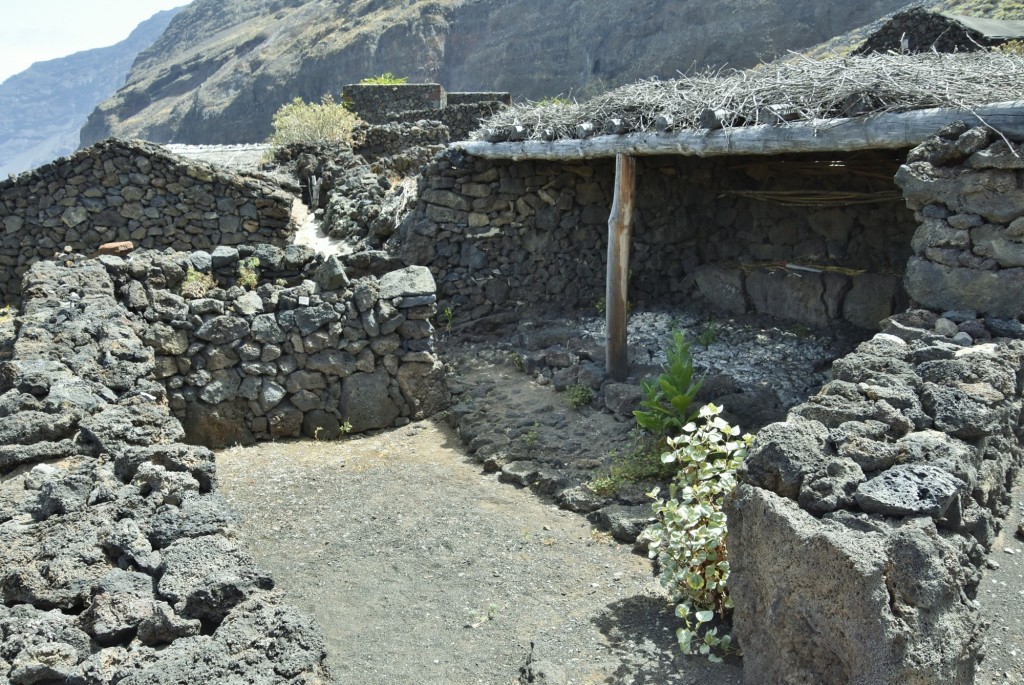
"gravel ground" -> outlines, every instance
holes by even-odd
[[[222,491],[242,515],[241,531],[259,562],[271,571],[292,602],[317,615],[327,634],[331,665],[340,683],[470,683],[739,684],[742,679],[738,659],[721,667],[679,655],[673,635],[677,622],[649,561],[593,529],[582,516],[559,510],[548,499],[499,481],[466,452],[457,434],[440,422],[425,422],[371,436],[357,436],[334,443],[281,443],[226,450],[217,456]],[[611,446],[623,446],[628,424],[594,408],[573,411],[547,381],[518,372],[508,358],[513,345],[477,340],[469,344],[449,340],[445,352],[466,398],[471,396],[488,423],[514,447],[530,430],[538,434],[532,449],[544,463],[567,468],[572,454],[596,467]],[[769,385],[787,404],[803,399],[828,373],[821,360],[847,344],[731,320],[723,325],[715,342],[698,352],[698,364],[711,373],[731,360],[730,370],[751,386]],[[1024,517],[1024,480],[1016,487],[1014,508],[992,552],[977,600],[990,627],[977,685],[1024,683],[1024,538],[1014,535]],[[681,323],[661,316],[631,317],[631,345],[637,361],[662,362],[664,332]],[[548,679],[519,679],[533,644],[534,671],[548,673]],[[696,319],[681,322],[695,334],[703,325]],[[644,502],[640,489],[618,499]],[[597,338],[586,320],[571,323]],[[650,324],[633,328],[634,318]]]
[[[996,685],[1010,683],[1024,683],[1024,528],[1024,478],[1019,478],[1014,491],[1013,507],[990,553],[986,570],[977,596],[983,615],[991,624],[985,639],[986,655],[981,665],[976,681],[978,685]]]
[[[229,449],[217,454],[221,490],[242,516],[241,533],[260,564],[272,572],[291,602],[317,616],[326,633],[332,669],[341,683],[517,684],[533,643],[534,682],[585,684],[687,684],[726,685],[742,681],[738,664],[717,665],[679,655],[674,642],[675,618],[648,560],[594,531],[582,516],[563,511],[526,491],[499,482],[464,455],[457,435],[440,424],[425,422],[375,435],[327,443],[280,443]],[[536,679],[545,670],[548,680]]]

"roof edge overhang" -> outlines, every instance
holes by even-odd
[[[1024,101],[1012,101],[968,108],[937,108],[895,113],[886,113],[839,119],[823,119],[770,126],[766,125],[713,130],[688,130],[597,136],[585,139],[509,142],[463,141],[452,144],[472,156],[490,159],[570,161],[609,158],[622,154],[637,156],[673,155],[704,157],[839,152],[890,149],[906,149],[916,146],[945,126],[961,120],[971,126],[986,126],[1013,140],[1024,140]]]

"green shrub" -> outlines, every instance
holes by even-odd
[[[578,409],[590,404],[594,397],[592,389],[584,384],[576,384],[566,389],[567,396],[570,406],[574,409]]]
[[[343,143],[349,143],[354,129],[362,121],[341,103],[336,103],[331,95],[324,95],[319,104],[305,103],[300,97],[284,105],[274,114],[272,121],[274,132],[269,141],[273,146],[279,147],[291,144],[320,145]]]
[[[260,262],[258,257],[254,256],[250,256],[239,263],[237,284],[241,287],[249,290],[253,290],[258,286],[259,280],[259,269]]]
[[[217,287],[217,284],[212,275],[199,271],[189,266],[180,287],[181,295],[185,297],[197,299],[205,297],[209,290]]]
[[[715,342],[717,342],[720,336],[720,327],[715,322],[709,322],[702,328],[697,337],[697,342],[705,348],[705,349]]]
[[[731,426],[719,416],[722,407],[709,404],[701,409],[697,421],[684,425],[680,435],[669,439],[670,451],[662,456],[663,462],[678,465],[678,470],[670,486],[668,500],[659,500],[659,488],[650,493],[657,522],[643,533],[643,538],[650,542],[649,555],[657,559],[662,570],[661,581],[670,591],[678,604],[675,612],[685,623],[676,633],[681,650],[690,655],[701,654],[716,662],[732,649],[730,634],[720,634],[716,620],[725,621],[730,617],[733,605],[728,592],[727,523],[722,507],[724,499],[735,487],[735,474],[754,438],[748,434],[739,438],[740,428]]]
[[[359,81],[359,85],[405,85],[408,81],[408,77],[399,77],[390,72],[386,72],[386,73],[376,76],[364,78]]]
[[[661,437],[670,437],[679,433],[683,427],[695,417],[690,411],[690,407],[696,394],[703,383],[703,379],[695,379],[692,356],[690,346],[682,332],[677,331],[674,335],[672,344],[667,354],[667,362],[662,368],[662,374],[653,381],[643,381],[642,386],[644,398],[639,405],[643,408],[633,412],[638,424],[655,435]]]

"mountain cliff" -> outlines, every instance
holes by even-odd
[[[109,47],[80,52],[66,57],[37,63],[0,84],[0,178],[32,168],[74,151],[79,145],[80,129],[96,106],[112,95],[122,86],[136,56],[160,36],[181,8],[158,13],[141,24],[123,41]]]
[[[260,141],[269,136],[271,116],[280,105],[298,96],[312,101],[367,76],[388,72],[410,77],[411,82],[438,81],[449,90],[501,90],[530,99],[559,94],[581,96],[646,77],[672,78],[678,71],[710,65],[750,66],[790,50],[803,49],[870,22],[907,4],[904,0],[821,0],[812,4],[791,0],[721,0],[716,3],[690,0],[195,0],[137,60],[123,88],[93,112],[81,135],[83,145],[113,135],[179,143],[236,143]]]

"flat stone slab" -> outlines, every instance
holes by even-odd
[[[876,477],[861,484],[855,494],[855,498],[862,511],[889,516],[902,516],[926,515],[941,517],[953,501],[959,488],[963,483],[943,469],[926,465],[902,464],[895,466]]]
[[[420,266],[412,266],[385,274],[379,282],[379,299],[391,299],[397,297],[409,297],[430,295],[436,293],[436,286],[433,276],[428,268]]]

